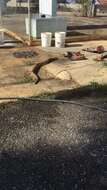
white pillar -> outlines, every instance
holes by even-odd
[[[49,16],[56,16],[57,8],[57,0],[39,0],[39,13],[42,14]]]

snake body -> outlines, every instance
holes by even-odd
[[[33,72],[37,77],[37,79],[35,83],[36,84],[41,80],[39,74],[39,72],[42,66],[44,66],[52,62],[57,60],[59,58],[55,57],[52,57],[54,58],[50,58],[45,61],[37,63],[33,70]]]

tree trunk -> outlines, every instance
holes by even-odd
[[[97,8],[95,4],[91,2],[93,1],[91,0],[83,0],[81,1],[82,5],[82,16],[88,17],[86,16],[91,17],[95,17],[97,12]]]
[[[94,11],[94,15],[92,16],[96,17],[97,13],[97,6],[95,5]]]
[[[87,15],[87,5],[83,0],[82,5],[82,16],[86,17]]]

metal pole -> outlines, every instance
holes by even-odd
[[[2,8],[0,3],[0,23],[1,27],[3,23],[2,20]]]
[[[3,22],[2,13],[2,3],[0,3],[0,28],[4,27],[3,26]],[[0,40],[3,41],[4,41],[4,32],[1,32],[1,39]]]
[[[31,45],[31,7],[30,0],[28,0],[28,22],[29,36],[29,45]]]

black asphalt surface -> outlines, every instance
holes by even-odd
[[[107,189],[107,113],[100,110],[93,109],[77,105],[57,103],[24,101],[15,102],[1,105],[0,108],[0,190],[102,190]],[[101,107],[107,108],[107,104],[105,102],[103,107],[101,104]]]

